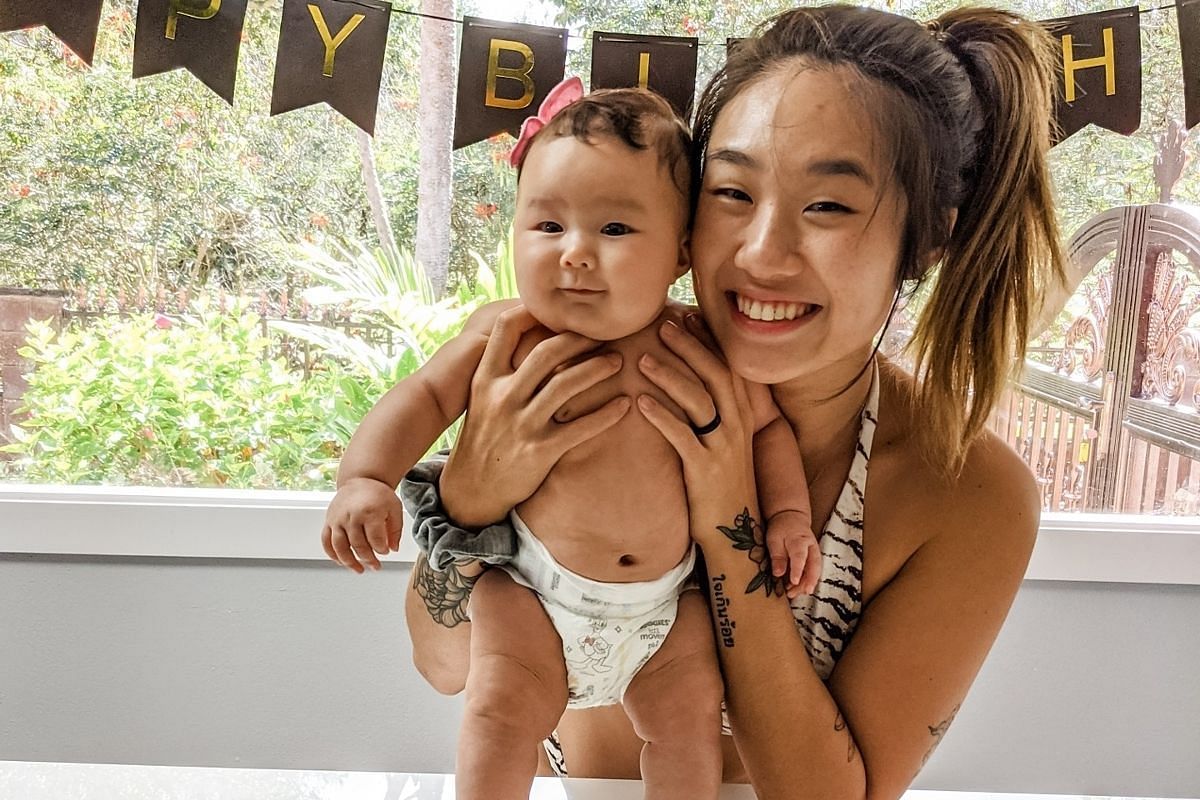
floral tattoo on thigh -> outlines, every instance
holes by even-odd
[[[718,526],[719,530],[732,541],[735,550],[746,551],[751,561],[756,565],[757,573],[747,586],[745,593],[750,594],[762,588],[767,596],[782,596],[786,590],[784,580],[772,574],[770,558],[765,543],[765,530],[751,515],[747,507],[737,516],[732,527]]]
[[[468,621],[467,608],[470,595],[478,576],[467,577],[462,575],[457,568],[458,564],[453,564],[445,571],[436,571],[422,553],[414,566],[415,576],[413,588],[425,603],[428,613],[437,624],[451,628]]]

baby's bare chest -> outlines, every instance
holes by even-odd
[[[658,334],[658,322],[624,339],[608,343],[594,354],[616,353],[622,356],[622,367],[618,373],[573,397],[561,406],[555,415],[555,419],[561,423],[569,422],[598,409],[616,397],[626,396],[635,402],[640,394],[649,394],[683,419],[682,412],[671,398],[655,384],[649,380],[639,367],[639,361],[646,355],[686,376],[692,374],[690,368],[665,346]],[[635,406],[629,413],[637,414]]]

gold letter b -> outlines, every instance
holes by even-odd
[[[534,55],[531,49],[523,43],[509,40],[491,39],[489,48],[488,69],[486,89],[485,106],[506,109],[523,109],[530,105],[534,96],[535,86],[531,76],[534,65]],[[496,97],[496,85],[499,78],[518,80],[523,84],[524,93],[520,98],[515,100]],[[498,63],[501,49],[520,53],[524,61],[519,68],[501,68]]]

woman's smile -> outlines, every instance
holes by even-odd
[[[736,292],[727,292],[726,297],[733,322],[749,333],[776,335],[792,332],[808,325],[822,309],[820,305],[798,302],[770,301],[758,300]]]

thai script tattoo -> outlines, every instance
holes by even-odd
[[[734,631],[737,623],[731,619],[729,611],[730,601],[725,593],[724,584],[727,577],[723,574],[711,577],[713,608],[716,614],[716,621],[722,643],[725,647],[730,648],[734,647]]]

